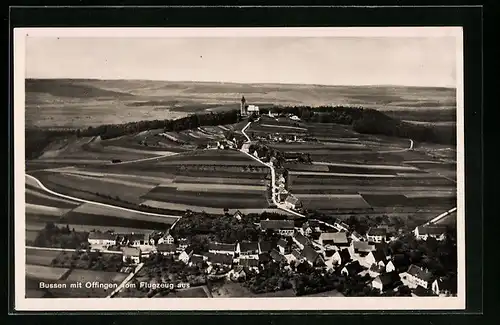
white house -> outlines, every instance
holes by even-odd
[[[433,281],[431,287],[433,292],[437,295],[442,296],[447,296],[451,295],[455,290],[456,292],[457,284],[456,278],[445,278],[441,277]]]
[[[294,226],[294,221],[292,220],[261,220],[260,222],[260,226],[263,232],[264,231],[271,230],[278,233],[283,236],[291,236],[293,235],[295,231]]]
[[[104,247],[116,245],[116,235],[108,232],[90,232],[88,238],[88,242],[91,246],[100,246]]]
[[[383,268],[385,269],[387,262],[386,256],[383,252],[379,250],[369,252],[365,257],[359,258],[360,263],[364,266],[368,268],[372,266],[372,265],[376,265],[378,267]]]
[[[401,278],[407,282],[409,287],[414,288],[419,286],[425,289],[430,289],[433,280],[433,276],[431,272],[420,267],[412,264],[407,271],[401,274]]]
[[[139,264],[141,260],[141,251],[139,248],[135,247],[123,247],[122,250],[122,254],[123,262],[125,263],[129,263],[129,261],[133,264]]]
[[[360,264],[358,261],[352,261],[344,266],[341,271],[341,274],[345,276],[353,276],[362,272],[364,269]]]
[[[341,249],[343,250],[338,250],[333,254],[331,258],[333,266],[345,264],[351,260],[351,255],[348,249]]]
[[[381,292],[389,290],[394,288],[399,284],[401,283],[400,278],[397,272],[391,272],[389,273],[384,273],[379,275],[371,282],[371,286],[381,291]]]
[[[231,244],[217,243],[213,242],[208,244],[208,248],[210,253],[215,254],[219,254],[235,256],[234,255],[237,247],[236,244]]]
[[[240,259],[246,259],[244,258],[251,259],[258,259],[259,251],[259,243],[257,242],[242,242],[237,244],[237,247],[236,251],[239,255]]]
[[[256,113],[254,114],[259,114],[260,111],[259,106],[253,105],[248,105],[247,108],[247,113],[250,115]]]
[[[296,121],[300,121],[300,118],[295,115],[293,115],[289,117],[291,118],[289,119]]]
[[[381,242],[386,241],[387,233],[387,229],[385,228],[373,228],[373,227],[369,229],[366,235],[368,241],[377,243]]]
[[[439,241],[443,240],[445,239],[446,227],[440,226],[428,226],[424,227],[420,226],[418,227],[414,228],[413,233],[416,238],[417,239],[422,240],[426,240],[430,237],[432,237]]]

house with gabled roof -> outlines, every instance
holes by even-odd
[[[372,265],[375,264],[376,266],[385,268],[387,261],[385,254],[381,251],[379,250],[375,250],[370,252],[365,256],[364,257],[359,259],[361,264],[366,267],[368,268]]]
[[[242,259],[239,261],[239,265],[245,268],[252,269],[250,270],[258,271],[259,267],[259,260],[254,258],[245,258],[247,259]]]
[[[177,253],[177,246],[176,244],[172,244],[162,243],[163,244],[158,244],[156,247],[156,251],[161,254],[164,255],[173,255]]]
[[[401,274],[401,278],[407,282],[409,287],[414,287],[420,286],[426,289],[431,289],[431,285],[434,279],[433,274],[426,269],[413,264],[409,266],[407,271]]]
[[[239,255],[240,258],[258,258],[259,250],[259,243],[257,242],[244,242],[237,243],[237,247],[236,251]]]
[[[434,225],[435,226],[422,226],[416,227],[413,231],[413,233],[416,239],[421,240],[426,240],[430,237],[434,238],[439,241],[444,240],[446,237],[446,227],[442,226],[438,226]]]
[[[271,256],[272,260],[278,263],[286,263],[287,261],[287,260],[284,255],[280,254],[276,249],[272,249],[270,253],[270,258]]]
[[[233,216],[236,220],[241,221],[243,217],[243,213],[240,212],[242,211],[237,210],[233,215]]]
[[[334,226],[337,230],[341,231],[345,231],[345,232],[349,231],[350,227],[345,223],[341,221],[337,220],[339,221],[334,222]]]
[[[371,242],[378,243],[384,241],[386,241],[387,235],[387,228],[371,227],[368,231],[366,235],[368,241]]]
[[[212,242],[208,244],[208,246],[209,252],[215,254],[224,254],[234,256],[235,252],[236,252],[237,246],[236,244],[228,244],[222,243]]]
[[[310,240],[300,233],[296,233],[293,237],[293,240],[300,249],[304,249],[305,246],[311,244]]]
[[[323,266],[325,265],[323,256],[312,247],[308,245],[306,246],[305,246],[301,253],[301,254],[306,261],[311,265],[316,267],[317,266]]]
[[[284,255],[292,253],[291,252],[291,246],[292,246],[290,241],[282,238],[277,242],[277,247],[280,253],[280,254]]]
[[[355,231],[353,231],[350,236],[351,240],[356,241],[365,241],[366,239],[366,238],[357,232]]]
[[[359,262],[360,261],[355,260],[348,263],[341,269],[341,274],[345,276],[353,276],[358,274],[365,270],[364,269]]]
[[[259,253],[268,253],[276,246],[273,242],[269,241],[261,241],[258,243],[259,247]]]
[[[363,257],[367,255],[372,251],[376,249],[374,244],[371,244],[365,241],[352,241],[350,246],[348,248],[352,256],[357,255],[357,257]]]
[[[342,265],[348,263],[352,258],[350,253],[348,249],[346,248],[345,248],[341,250],[338,250],[333,254],[331,258],[332,260],[332,264],[333,266],[338,265]]]
[[[396,272],[390,272],[388,273],[384,273],[379,275],[371,282],[371,286],[381,291],[382,292],[390,290],[392,290],[401,284],[401,280],[398,273]]]
[[[395,254],[387,263],[386,268],[386,272],[390,272],[395,271],[399,273],[405,272],[411,264],[410,259],[404,254]]]
[[[229,266],[233,265],[233,258],[230,254],[210,253],[210,252],[205,255],[207,258],[207,263],[210,265],[224,265]]]
[[[88,242],[92,248],[92,246],[112,246],[116,245],[116,243],[117,235],[111,232],[99,232],[93,231],[89,233],[88,238]]]
[[[205,256],[197,254],[193,254],[190,256],[189,265],[190,266],[199,265],[199,266],[204,264],[207,260],[208,258]]]
[[[141,260],[141,249],[137,247],[130,247],[126,246],[128,247],[122,247],[122,254],[123,262],[126,263],[130,262],[133,264],[139,264]]]
[[[334,245],[338,247],[344,247],[349,246],[349,243],[346,232],[322,232],[319,237],[319,241],[323,246],[330,245]]]
[[[293,220],[261,220],[260,223],[260,228],[264,231],[270,230],[278,233],[283,236],[291,236],[293,235],[295,231],[294,222]]]

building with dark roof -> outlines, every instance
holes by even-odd
[[[303,249],[306,245],[311,245],[310,240],[303,235],[299,233],[296,233],[293,237],[294,242],[301,248],[299,249]]]
[[[269,241],[260,241],[259,244],[259,252],[262,253],[268,253],[276,246],[273,242]]]
[[[88,238],[88,242],[92,247],[92,245],[105,246],[111,246],[116,245],[116,243],[117,235],[109,232],[96,232],[94,231],[89,233]]]
[[[379,275],[371,282],[371,286],[374,288],[379,289],[381,292],[394,289],[395,288],[402,283],[398,273],[396,272],[390,272],[388,273],[384,273]]]
[[[208,244],[208,248],[210,253],[219,254],[235,255],[234,254],[237,248],[237,244],[228,244],[212,242]]]
[[[379,242],[386,241],[387,235],[387,230],[386,228],[382,228],[376,227],[377,228],[372,227],[371,229],[370,227],[366,235],[368,241],[377,243]]]
[[[353,252],[357,254],[364,253],[366,254],[376,249],[374,245],[364,241],[355,241],[351,242],[351,245]]]
[[[158,244],[156,248],[156,250],[160,253],[164,255],[172,255],[176,253],[177,251],[177,245],[175,244],[168,244],[164,243],[162,244]]]
[[[272,260],[278,263],[283,263],[287,262],[287,259],[281,254],[276,250],[274,248],[270,253],[270,258],[271,256]]]
[[[332,264],[335,265],[340,265],[348,263],[352,258],[350,253],[348,249],[345,248],[341,250],[337,250],[332,256]]]
[[[227,254],[208,253],[205,255],[207,258],[207,262],[210,264],[221,265],[225,265],[229,266],[233,264],[233,258],[231,255]]]
[[[405,272],[407,270],[411,263],[408,257],[404,254],[395,254],[387,264],[386,267],[386,272],[390,272],[395,271],[399,273]]]
[[[341,271],[341,274],[345,276],[353,276],[362,272],[364,269],[359,262],[360,261],[355,260],[355,261],[350,262],[343,267]]]
[[[270,230],[278,233],[283,236],[291,236],[293,235],[295,230],[294,227],[294,221],[292,220],[261,220],[260,222],[260,226],[263,231],[265,231]]]
[[[249,268],[254,268],[252,269],[258,268],[259,264],[259,260],[258,259],[250,258],[245,258],[247,259],[242,259],[239,261],[239,265]]]
[[[451,277],[441,277],[434,280],[431,287],[434,294],[438,295],[443,296],[453,295],[457,293],[457,278],[458,277],[455,276]]]
[[[313,266],[320,266],[324,265],[324,261],[323,256],[312,247],[308,245],[306,246],[305,246],[301,253],[301,254],[305,259],[307,262]]]
[[[205,263],[205,262],[207,258],[205,256],[196,254],[192,254],[194,255],[191,255],[189,262],[190,265],[197,265]]]
[[[433,274],[427,270],[418,266],[411,264],[408,269],[404,275],[406,278],[406,280],[414,286],[420,286],[426,289],[430,289],[431,288],[431,284],[434,279]]]
[[[244,258],[252,256],[257,257],[259,253],[259,243],[257,242],[240,242],[242,243],[238,243],[237,250],[237,251],[240,255],[240,258]]]
[[[140,263],[141,257],[141,252],[140,248],[136,247],[122,247],[122,254],[123,262],[127,263],[131,262],[132,264],[136,264]]]
[[[289,240],[281,239],[277,242],[277,247],[281,254],[290,254],[291,252],[291,243]]]

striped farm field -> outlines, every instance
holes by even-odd
[[[427,207],[452,206],[456,205],[456,197],[426,197],[410,198],[404,195],[390,194],[367,194],[365,193],[361,195],[371,206],[376,207],[398,207],[396,206],[405,207]]]
[[[296,195],[303,204],[304,208],[309,209],[371,209],[371,206],[365,201],[361,195],[357,194],[352,194],[318,195],[308,195],[304,196],[300,194]]]
[[[287,170],[292,171],[308,171],[323,172],[327,172],[329,171],[329,167],[324,165],[302,164],[296,163],[285,163],[284,166]]]
[[[75,201],[55,196],[46,192],[42,192],[42,190],[35,189],[28,186],[25,191],[25,202],[30,204],[37,205],[44,205],[56,208],[65,209],[71,209],[79,205],[80,202]]]
[[[25,208],[26,213],[29,214],[33,214],[47,216],[61,216],[71,210],[72,209],[65,209],[49,206],[26,203]]]
[[[85,203],[80,206],[74,209],[64,216],[69,220],[66,222],[71,223],[71,214],[78,214],[91,215],[99,217],[99,216],[122,219],[139,220],[161,223],[173,223],[178,217],[159,216],[143,213],[104,206],[91,203]]]
[[[166,161],[156,162],[155,166],[176,165],[203,165],[224,166],[224,167],[231,166],[257,166],[259,167],[263,165],[253,159],[241,160],[228,160],[224,161],[220,160],[186,160],[170,161]]]
[[[174,189],[178,191],[201,192],[206,192],[206,191],[218,193],[218,192],[227,193],[233,193],[234,190],[240,193],[263,193],[266,189],[266,185],[253,185],[231,184],[223,184],[201,183],[177,183],[158,186],[152,191],[157,190],[161,191],[162,188],[166,188],[168,193],[170,189]]]
[[[289,186],[302,185],[311,185],[315,184],[320,185],[340,185],[355,186],[358,190],[362,189],[358,186],[407,186],[407,189],[415,187],[419,187],[428,186],[428,190],[432,190],[436,187],[447,187],[456,188],[456,184],[451,181],[443,178],[437,177],[421,178],[411,179],[399,177],[355,177],[353,176],[349,177],[335,176],[305,175],[301,176],[295,175],[289,178],[288,184]]]
[[[266,181],[265,179],[257,179],[237,178],[233,178],[225,177],[227,178],[219,177],[200,177],[182,176],[178,176],[174,178],[174,183],[178,184],[179,183],[199,183],[222,184],[226,184],[231,185],[229,184],[252,185],[265,185]]]
[[[183,211],[190,210],[196,212],[205,212],[210,214],[219,215],[225,214],[223,209],[197,205],[183,204],[174,203],[170,202],[163,202],[152,200],[148,200],[143,203],[149,206],[166,209],[173,210]],[[263,212],[276,213],[288,216],[290,216],[290,214],[282,210],[277,209],[273,208],[245,208],[238,207],[234,208],[228,208],[230,213],[234,213],[238,210],[244,214],[259,214]]]
[[[25,241],[26,243],[30,243],[34,242],[37,237],[38,237],[39,231],[40,230],[30,230],[26,229],[25,232]]]
[[[50,266],[52,262],[53,259],[60,255],[60,251],[47,250],[37,249],[26,248],[26,264],[46,266]]]
[[[79,175],[56,173],[40,173],[37,177],[46,187],[56,192],[80,198],[86,198],[84,194],[93,194],[98,193],[101,195],[106,195],[112,197],[118,197],[126,201],[134,203],[138,203],[138,197],[149,191],[152,186],[136,186],[126,185],[126,191],[124,191],[125,185],[115,182],[108,182],[103,178],[98,178],[86,177]]]
[[[26,264],[26,277],[42,280],[54,281],[58,280],[62,277],[68,272],[70,272],[70,269],[62,268],[57,268],[46,266]]]
[[[254,194],[234,195],[231,193],[213,193],[205,192],[202,194],[195,192],[186,192],[160,193],[156,192],[152,193],[151,192],[142,197],[145,200],[150,200],[191,205],[195,205],[218,208],[265,208],[269,206],[264,194]]]

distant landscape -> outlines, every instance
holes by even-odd
[[[263,106],[276,104],[294,106],[302,105],[317,106],[327,105],[336,106],[360,106],[384,111],[387,115],[408,121],[430,123],[453,124],[456,120],[456,102],[455,89],[447,88],[380,86],[337,86],[274,84],[251,84],[130,80],[45,79],[26,79],[26,127],[59,128],[73,128],[159,119],[173,119],[185,116],[191,113],[207,111],[233,110],[239,108],[239,100],[243,94],[251,104]]]

